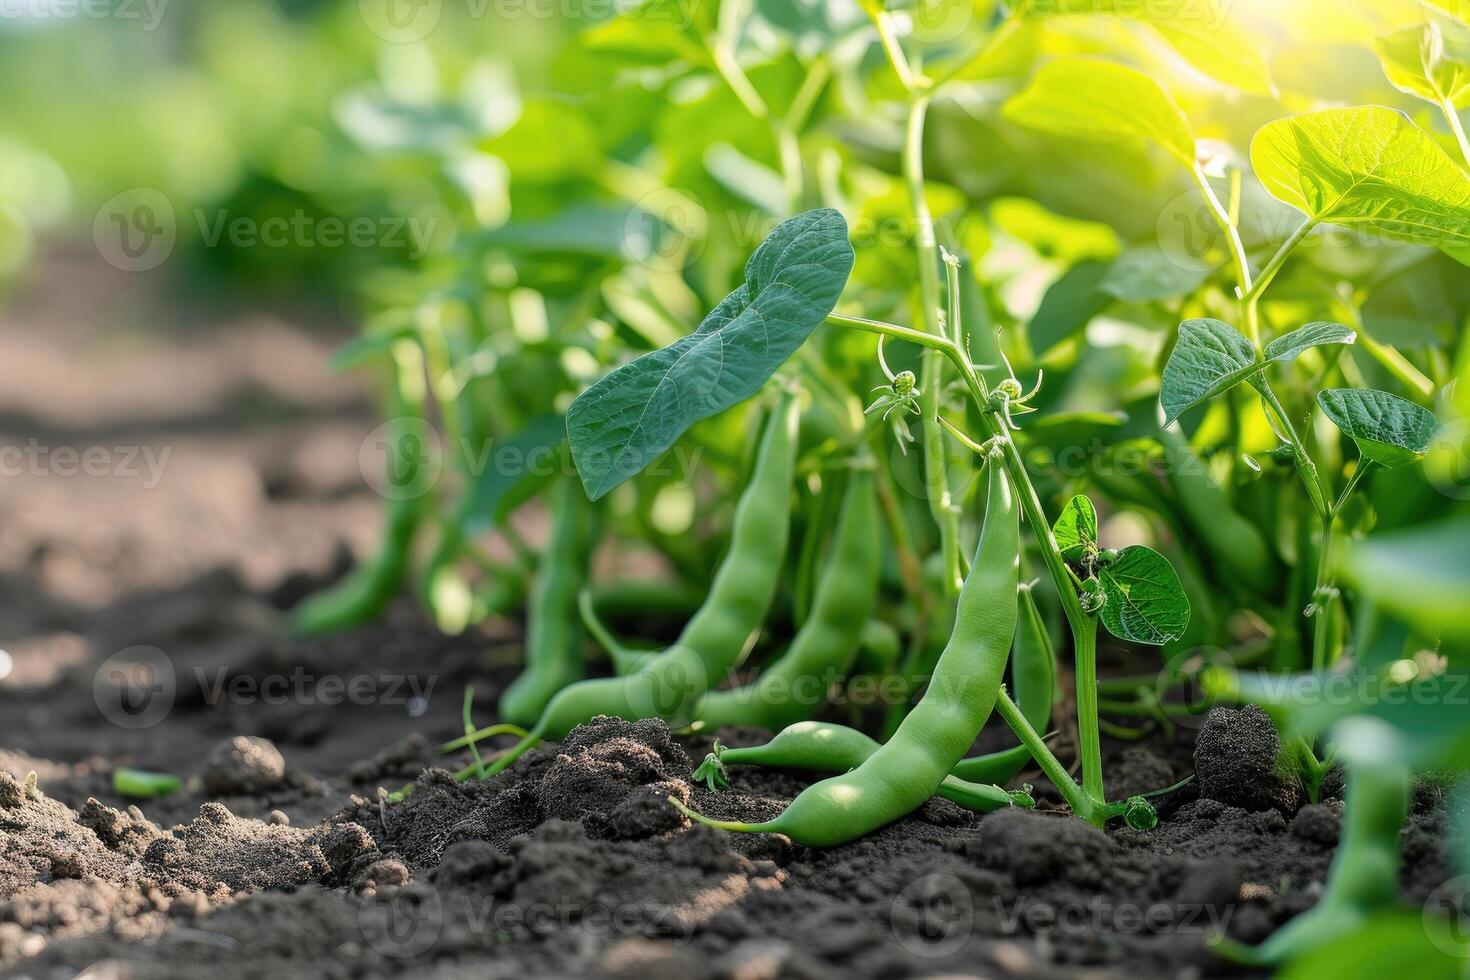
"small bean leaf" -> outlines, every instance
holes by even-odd
[[[755,251],[746,266],[746,281],[719,304],[693,333],[616,369],[580,394],[567,411],[567,427],[574,458],[588,496],[596,500],[650,464],[694,423],[754,395],[833,310],[855,261],[844,218],[834,210],[820,208],[783,221]]]
[[[1318,402],[1325,414],[1346,434],[1353,438],[1363,456],[1389,469],[1416,461],[1427,453],[1440,425],[1436,417],[1424,408],[1390,393],[1375,389],[1324,389],[1318,396]]]
[[[1100,613],[1103,623],[1113,635],[1121,639],[1152,645],[1162,645],[1182,636],[1189,623],[1191,608],[1176,572],[1164,556],[1146,546],[1134,545],[1123,549],[1101,566],[1099,576],[1106,600]]]
[[[1165,425],[1171,424],[1191,408],[1233,387],[1264,366],[1253,344],[1235,328],[1217,319],[1196,318],[1183,321],[1180,325],[1178,341],[1165,367],[1160,396],[1165,413]]]
[[[1331,322],[1320,321],[1310,323],[1278,338],[1266,346],[1265,353],[1268,361],[1283,362],[1293,360],[1306,350],[1316,346],[1335,344],[1349,345],[1355,343],[1357,336],[1356,332],[1345,326]]]
[[[1088,553],[1096,551],[1098,536],[1098,521],[1094,506],[1088,497],[1078,494],[1068,502],[1054,524],[1053,532],[1058,548],[1068,561],[1081,561]]]
[[[113,769],[112,776],[113,789],[118,795],[141,799],[149,799],[165,796],[176,791],[182,787],[183,783],[179,777],[170,774],[153,772],[124,768]]]
[[[1381,607],[1405,621],[1422,634],[1470,641],[1470,617],[1466,617],[1466,597],[1470,595],[1470,517],[1462,517],[1430,525],[1375,534],[1350,546],[1341,560],[1342,572],[1352,584]],[[1463,643],[1445,645],[1446,652],[1465,649]]]
[[[1153,79],[1135,69],[1104,60],[1089,58],[1072,58],[1050,62],[1039,70],[1027,88],[1010,99],[1004,106],[1004,116],[1019,124],[1058,135],[1094,139],[1140,139],[1158,144],[1188,169],[1195,163],[1195,139],[1188,122],[1179,106]]]
[[[1470,180],[1434,139],[1399,112],[1379,105],[1315,111],[1270,122],[1257,131],[1250,148],[1252,166],[1263,185],[1274,197],[1300,210],[1316,221],[1363,228],[1393,238],[1446,249],[1470,248]]]

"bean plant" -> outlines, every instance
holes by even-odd
[[[1411,4],[1402,16],[1347,7],[1372,33],[1386,84],[1292,74],[1212,2],[1149,6],[1096,2],[784,4],[730,0],[688,8],[651,0],[585,31],[566,60],[567,92],[527,101],[516,125],[475,145],[507,164],[509,220],[462,200],[466,227],[455,247],[405,285],[343,364],[386,363],[397,448],[435,423],[447,443],[540,449],[565,463],[555,476],[478,471],[457,453],[457,480],[390,502],[382,552],[296,612],[302,629],[336,628],[378,613],[410,577],[416,535],[437,528],[416,589],[443,629],[458,631],[527,603],[525,673],[499,702],[500,723],[449,742],[451,752],[508,732],[518,744],[460,774],[492,777],[537,744],[604,713],[711,735],[732,724],[769,728],[764,745],[713,748],[694,776],[712,791],[731,785],[744,765],[779,765],[829,773],[766,824],[718,821],[675,799],[689,818],[736,832],[779,832],[818,848],[854,840],[941,795],[975,811],[1036,805],[1031,787],[1005,788],[1024,772],[1040,772],[1077,820],[1149,831],[1161,793],[1110,799],[1102,743],[1195,725],[1210,704],[1258,703],[1272,714],[1308,797],[1319,798],[1334,767],[1346,773],[1345,833],[1320,903],[1255,949],[1219,942],[1221,954],[1252,962],[1290,962],[1392,922],[1399,839],[1414,779],[1451,783],[1470,746],[1467,675],[1470,520],[1463,507],[1463,425],[1469,411],[1470,151],[1458,113],[1470,100],[1470,33],[1463,4]],[[677,584],[619,591],[596,574],[595,553],[650,545]],[[678,624],[668,645],[631,644],[619,627],[649,616]],[[461,156],[423,149],[449,198],[466,194]],[[544,548],[523,541],[512,516],[531,500],[551,514]],[[859,680],[878,676],[893,694],[877,713],[846,702]],[[968,756],[992,714],[1012,733],[1012,748]],[[693,482],[661,465],[691,447],[712,463]],[[653,139],[612,110],[621,104],[656,117]],[[1017,254],[1049,270],[1044,288],[1014,268]],[[482,551],[492,529],[509,543],[509,560]]]

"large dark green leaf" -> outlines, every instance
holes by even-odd
[[[782,223],[756,250],[745,267],[746,281],[719,304],[690,335],[613,371],[581,394],[568,409],[567,425],[573,455],[588,495],[596,500],[635,474],[672,445],[690,425],[754,395],[834,308],[855,260],[844,219],[836,210],[812,210]]]
[[[493,528],[531,497],[555,475],[563,471],[565,426],[561,414],[548,412],[532,419],[525,427],[508,438],[486,445],[484,458],[472,458],[469,463],[476,476],[466,516],[466,529],[475,534]]]

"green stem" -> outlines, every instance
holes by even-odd
[[[1336,599],[1332,557],[1336,531],[1336,518],[1372,464],[1369,460],[1361,459],[1352,476],[1322,522],[1322,541],[1318,556],[1317,570],[1312,602],[1313,618],[1313,671],[1324,670],[1335,662],[1339,651],[1330,649],[1332,612]]]
[[[1470,168],[1470,142],[1467,138],[1466,132],[1459,118],[1457,110],[1452,102],[1445,100],[1441,105],[1450,128],[1456,139],[1467,168]]]
[[[1275,416],[1293,450],[1294,461],[1318,516],[1325,517],[1330,513],[1322,483],[1315,464],[1307,452],[1304,444],[1284,408],[1263,375],[1258,374],[1251,382]]]
[[[1237,228],[1231,220],[1230,213],[1220,201],[1201,168],[1197,164],[1191,168],[1191,174],[1211,213],[1226,238],[1236,269],[1239,286],[1239,295],[1243,302],[1251,292],[1253,284],[1247,255]],[[1245,304],[1248,331],[1252,341],[1258,345],[1260,341],[1258,324],[1254,322],[1252,307]]]
[[[1098,807],[1069,774],[1066,769],[1046,745],[1043,738],[1026,719],[1019,708],[1010,697],[1003,685],[998,693],[996,704],[997,711],[1027,749],[1047,777],[1061,794],[1076,816],[1096,825]]]
[[[1074,677],[1076,692],[1079,745],[1083,791],[1094,802],[1101,803],[1105,801],[1098,716],[1097,665],[1097,623],[1095,618],[1089,617],[1085,628],[1074,632]]]
[[[1256,279],[1244,292],[1243,300],[1249,304],[1257,301],[1295,249],[1316,226],[1316,221],[1308,219],[1294,231],[1280,246]]]

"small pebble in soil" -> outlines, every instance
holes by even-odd
[[[205,791],[211,796],[248,795],[279,785],[285,776],[285,759],[274,744],[266,739],[237,735],[218,744],[208,754],[201,776]]]
[[[1240,709],[1215,708],[1210,711],[1196,741],[1194,759],[1200,796],[1252,811],[1275,810],[1290,818],[1303,802],[1303,791],[1293,754],[1283,751],[1281,740],[1270,717],[1257,706],[1248,705]]]

